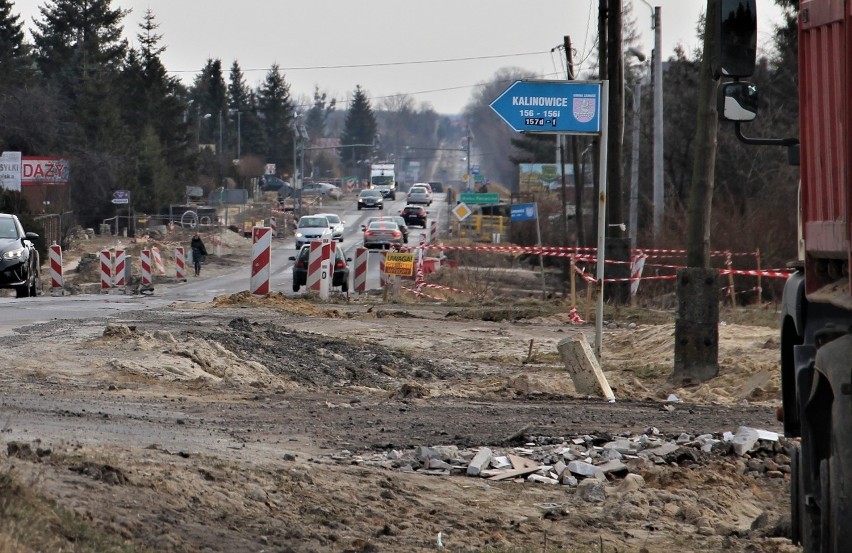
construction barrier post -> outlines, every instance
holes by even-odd
[[[272,233],[270,227],[254,226],[252,230],[253,245],[252,246],[252,259],[250,289],[252,294],[259,295],[265,295],[269,294],[270,289],[269,285],[271,273],[271,241]]]
[[[123,293],[126,293],[127,280],[126,277],[126,251],[122,249],[116,249],[114,253],[113,276],[113,286]]]
[[[362,247],[357,247],[356,250],[354,267],[353,290],[357,293],[365,293],[367,290],[367,279],[369,264],[369,249]]]
[[[185,250],[183,246],[175,246],[175,262],[176,278],[181,281],[186,281],[186,261]]]
[[[308,269],[306,277],[306,288],[311,291],[320,292],[324,283],[323,277],[323,273],[325,266],[325,256],[329,249],[324,247],[324,241],[311,241],[308,259]]]
[[[144,249],[140,253],[140,261],[141,281],[140,292],[145,291],[153,290],[152,256],[150,250]]]
[[[103,293],[108,293],[112,286],[113,281],[112,276],[112,270],[113,266],[112,259],[112,253],[108,250],[102,250],[99,257],[100,261],[100,269],[101,291]]]
[[[51,295],[55,296],[60,295],[64,295],[64,284],[62,264],[62,250],[60,245],[58,245],[55,243],[49,247],[49,253],[51,276]]]
[[[156,271],[156,274],[160,276],[165,276],[166,274],[163,261],[158,247],[154,246],[151,249],[153,260],[153,265]]]

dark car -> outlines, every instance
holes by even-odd
[[[358,197],[357,206],[358,210],[365,208],[372,208],[383,209],[383,195],[379,190],[371,189],[361,190]]]
[[[444,192],[443,187],[443,183],[438,181],[430,181],[428,184],[430,185],[433,193],[442,193]]]
[[[259,184],[262,192],[277,192],[279,197],[285,198],[293,196],[293,189],[289,183],[273,175],[265,175],[259,178]]]
[[[400,213],[401,217],[405,220],[406,224],[410,226],[416,225],[421,226],[425,229],[427,224],[427,213],[426,209],[418,205],[406,205]]]
[[[352,259],[344,257],[342,247],[337,247],[335,250],[334,268],[332,280],[332,286],[337,287],[341,287],[341,292],[348,292],[349,272],[348,263]],[[293,291],[298,292],[301,286],[306,285],[307,270],[309,259],[310,245],[306,245],[302,247],[297,255],[289,258],[290,260],[295,262],[293,266]]]
[[[10,288],[15,290],[17,298],[35,296],[40,292],[40,257],[32,241],[39,238],[37,234],[30,232],[25,232],[17,216],[10,214],[0,214],[0,288]]]

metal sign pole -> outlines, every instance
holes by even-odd
[[[604,270],[607,194],[607,176],[608,112],[609,80],[604,80],[601,84],[601,119],[599,173],[599,191],[597,258],[596,284],[598,294],[595,319],[595,353],[598,359],[601,360],[602,350],[603,316],[604,298]]]
[[[543,257],[545,257],[541,253],[542,245],[543,247],[541,236],[540,224],[540,220],[538,212],[537,202],[533,205],[535,205],[536,220],[537,236],[537,244],[540,250],[539,255],[540,266],[542,285],[542,300],[546,300],[546,281],[545,277]]]

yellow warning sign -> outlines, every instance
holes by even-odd
[[[385,262],[385,273],[390,275],[409,276],[413,275],[414,265],[414,253],[388,253]]]

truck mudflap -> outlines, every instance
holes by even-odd
[[[852,427],[849,423],[852,410],[852,335],[846,334],[820,346],[815,360],[812,385],[802,413],[802,445],[791,484],[791,499],[797,503],[793,505],[793,538],[799,537],[805,553],[843,553],[849,551],[852,541],[852,496]]]

